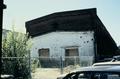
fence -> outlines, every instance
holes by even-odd
[[[32,77],[32,79],[39,79],[40,77],[43,79],[43,76],[42,78],[41,75],[44,76],[47,74],[51,74],[50,76],[54,77],[51,75],[53,74],[55,78],[56,77],[61,74],[70,72],[70,71],[80,67],[80,58],[77,56],[72,56],[70,57],[64,57],[66,58],[60,57],[31,57],[33,58],[26,57],[22,58],[24,57],[3,57],[2,60],[3,65],[2,66],[3,71],[1,72],[4,74],[8,74],[13,75],[17,78],[15,79],[31,79],[31,75]],[[89,64],[87,62],[85,62],[81,64],[85,64],[83,65],[86,66]],[[50,78],[52,79],[54,79],[54,78]],[[37,77],[39,76],[39,78]],[[49,78],[51,77],[47,78],[49,79]],[[38,74],[39,72],[39,75]]]

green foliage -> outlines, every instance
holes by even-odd
[[[28,40],[28,35],[26,34],[16,32],[13,31],[9,32],[8,31],[6,38],[3,39],[2,44],[2,53],[3,51],[2,55],[3,57],[7,57],[2,59],[3,65],[2,64],[3,69],[2,73],[5,74],[12,74],[15,78],[16,79],[29,79],[30,75],[30,71],[29,60],[29,52],[30,46],[31,46],[29,41]],[[8,58],[9,57],[11,58]]]
[[[38,68],[39,67],[40,69],[40,63],[38,59],[32,59],[31,63],[31,67],[32,73],[34,73],[36,68]]]

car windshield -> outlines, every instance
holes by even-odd
[[[84,72],[85,73],[75,73],[69,74],[65,77],[62,79],[120,79],[120,73],[109,73],[99,72],[101,73],[97,72],[92,72],[88,73]]]

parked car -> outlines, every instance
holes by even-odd
[[[88,67],[85,67],[77,69],[75,71],[71,71],[73,72],[67,74],[63,76],[58,77],[57,79],[120,79],[120,66],[92,66]]]
[[[119,61],[115,62],[102,62],[93,64],[92,66],[120,66],[120,61],[118,62]]]
[[[111,61],[105,62],[96,63],[89,67],[85,67],[81,68],[75,70],[70,73],[61,75],[58,77],[56,78],[59,79],[120,79],[120,56],[114,56]]]
[[[116,56],[113,56],[112,60],[110,61],[113,62],[120,61],[120,55]]]
[[[120,66],[120,55],[118,56],[112,56],[114,57],[110,60],[112,61],[105,62],[101,62],[93,64],[93,66],[109,66],[107,65],[112,66],[118,66],[116,65]]]

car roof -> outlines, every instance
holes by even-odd
[[[71,72],[115,72],[120,73],[120,66],[91,66],[87,67],[84,67],[77,69]]]
[[[120,55],[115,55],[117,56],[113,56],[113,58],[117,58],[120,57]]]
[[[117,61],[113,62],[102,62],[93,64],[93,66],[120,66],[120,61]]]
[[[63,78],[64,76],[64,78],[70,75],[74,74],[87,73],[115,73],[119,74],[120,72],[120,66],[87,66],[89,67],[84,67],[78,68],[67,74],[60,75],[58,78]]]

